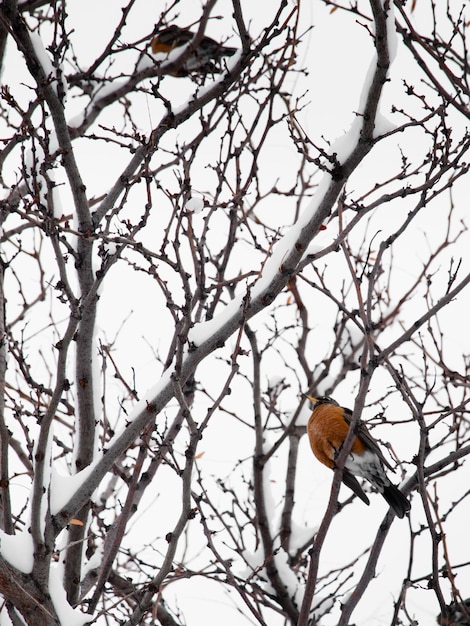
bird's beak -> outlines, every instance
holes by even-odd
[[[318,399],[314,397],[310,396],[306,394],[304,394],[302,395],[306,398],[313,404],[317,403]]]

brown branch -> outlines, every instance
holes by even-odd
[[[188,521],[191,517],[191,481],[199,435],[198,431],[188,414],[185,415],[190,427],[190,439],[188,447],[185,453],[186,463],[181,476],[182,483],[181,510],[179,517],[172,532],[168,534],[168,547],[159,571],[153,578],[148,587],[139,597],[138,604],[131,616],[126,622],[124,626],[136,626],[141,623],[142,619],[153,603],[155,596],[173,566],[174,557],[178,546],[179,541]],[[181,394],[180,401],[186,404]]]
[[[255,449],[253,457],[253,476],[254,494],[257,516],[257,525],[260,534],[264,552],[266,573],[275,591],[277,600],[293,624],[298,619],[298,610],[289,594],[286,586],[276,565],[275,556],[276,552],[270,526],[270,516],[266,506],[266,481],[264,472],[266,468],[266,457],[264,453],[264,431],[261,419],[260,384],[260,355],[258,351],[255,334],[246,326],[245,331],[250,342],[252,352],[253,370],[254,421],[255,425]]]
[[[4,275],[4,267],[2,259],[0,259],[0,484],[2,513],[0,527],[8,534],[13,534],[13,527],[9,476],[10,472],[9,455],[10,440],[12,435],[7,425],[5,411],[5,393],[7,361],[7,346],[5,322],[6,317],[4,287],[5,286]]]
[[[117,521],[111,528],[106,538],[103,553],[103,559],[100,567],[95,590],[90,600],[87,612],[92,615],[95,610],[111,571],[114,560],[121,546],[128,521],[133,512],[135,495],[138,485],[138,481],[141,474],[144,462],[147,456],[147,442],[148,436],[144,435],[137,459],[135,463],[125,502]]]
[[[0,557],[0,587],[3,597],[15,607],[21,614],[28,626],[60,626],[60,622],[49,594],[47,590],[44,590],[43,585],[38,585],[31,576],[24,574],[18,570],[2,557]]]
[[[427,322],[435,316],[445,306],[452,302],[455,298],[470,282],[470,272],[466,277],[459,282],[453,289],[440,298],[436,304],[428,309],[428,311],[415,321],[413,325],[404,332],[394,341],[384,349],[379,351],[377,357],[378,361],[383,361],[394,353],[397,348],[410,340],[413,335]]]

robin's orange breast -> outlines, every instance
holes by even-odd
[[[168,53],[174,49],[176,43],[169,43],[163,42],[157,35],[152,39],[151,46],[152,51],[154,54],[161,53]]]
[[[349,431],[349,426],[344,419],[344,411],[341,407],[328,404],[320,404],[314,410],[309,420],[307,428],[311,448],[317,459],[329,468],[333,469],[335,465],[335,459]],[[355,454],[361,454],[367,449],[363,442],[357,437],[355,437],[351,451]]]

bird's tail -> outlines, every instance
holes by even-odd
[[[226,46],[222,46],[219,52],[220,56],[226,56],[230,57],[234,55],[238,50],[237,48],[228,47]]]
[[[364,492],[361,486],[353,474],[352,474],[345,469],[343,471],[342,482],[352,490],[365,504],[369,505],[370,502],[367,496]]]
[[[399,489],[391,483],[383,488],[382,494],[385,499],[389,505],[395,512],[399,518],[403,518],[406,512],[410,510],[411,506],[409,501]]]

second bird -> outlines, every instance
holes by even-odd
[[[231,57],[238,49],[225,46],[209,37],[204,35],[201,40],[182,65],[175,70],[172,74],[179,77],[186,76],[193,73],[202,75],[211,74],[217,74],[221,72],[223,57]],[[153,54],[163,53],[167,54],[173,50],[181,47],[187,44],[195,37],[195,33],[185,28],[181,28],[175,25],[170,25],[169,27],[156,33],[151,42],[151,47]]]

